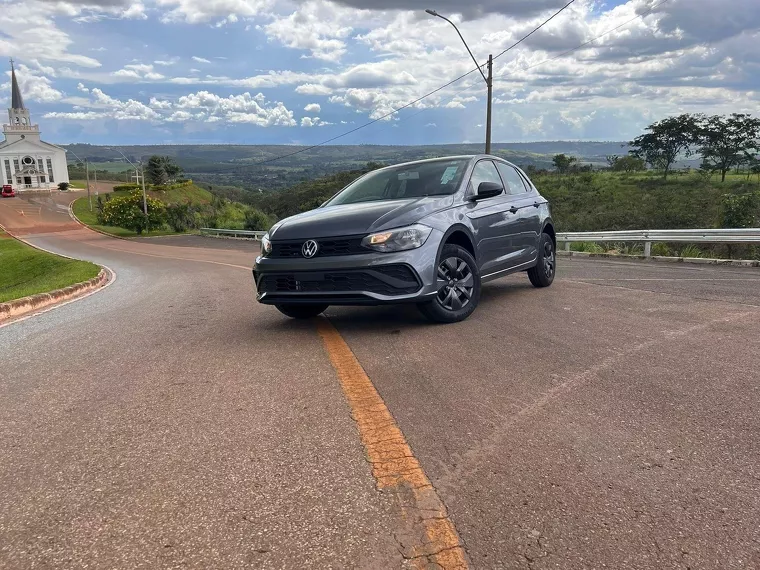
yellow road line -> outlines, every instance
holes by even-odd
[[[319,318],[317,324],[318,330],[349,404],[379,489],[393,492],[400,508],[404,532],[397,535],[404,557],[413,561],[417,568],[467,569],[469,566],[463,545],[442,501],[426,475],[381,397],[353,353],[340,334],[326,318]]]

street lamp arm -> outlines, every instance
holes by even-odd
[[[473,54],[464,38],[456,25],[449,19],[445,17],[433,10],[429,9],[425,11],[429,14],[442,19],[449,23],[456,31],[466,48],[481,75],[486,83],[488,85],[488,80],[486,76],[483,72],[481,66],[476,59]]]
[[[136,169],[137,169],[137,166],[129,160],[123,152],[116,148],[110,147],[104,147],[110,150],[114,150],[120,154],[130,165]]]

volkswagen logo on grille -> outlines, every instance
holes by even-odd
[[[303,257],[307,258],[311,258],[315,256],[318,252],[319,246],[317,242],[313,240],[308,240],[303,244],[302,249],[302,253]]]

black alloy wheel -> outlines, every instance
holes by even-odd
[[[528,270],[528,275],[531,282],[535,287],[547,287],[552,284],[556,271],[556,254],[553,239],[546,233],[542,233],[539,243],[539,257],[536,265]]]
[[[437,267],[437,296],[430,301],[419,304],[420,311],[431,321],[443,323],[452,323],[464,320],[475,310],[479,301],[481,289],[480,277],[475,259],[466,249],[454,244],[446,244],[443,248]]]

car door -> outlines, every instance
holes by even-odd
[[[527,264],[535,260],[538,252],[538,243],[541,231],[540,209],[539,196],[532,186],[516,168],[506,163],[496,161],[496,165],[507,190],[513,198],[512,204],[518,209],[517,220],[514,226],[515,233],[512,239],[515,245],[517,265]]]
[[[471,221],[476,242],[477,254],[481,276],[486,277],[492,274],[507,270],[517,265],[518,248],[511,237],[518,232],[519,210],[513,203],[513,196],[504,192],[497,196],[482,200],[469,202],[466,214]],[[471,175],[467,196],[474,197],[481,182],[496,182],[503,186],[503,182],[492,159],[483,159],[476,164]]]

